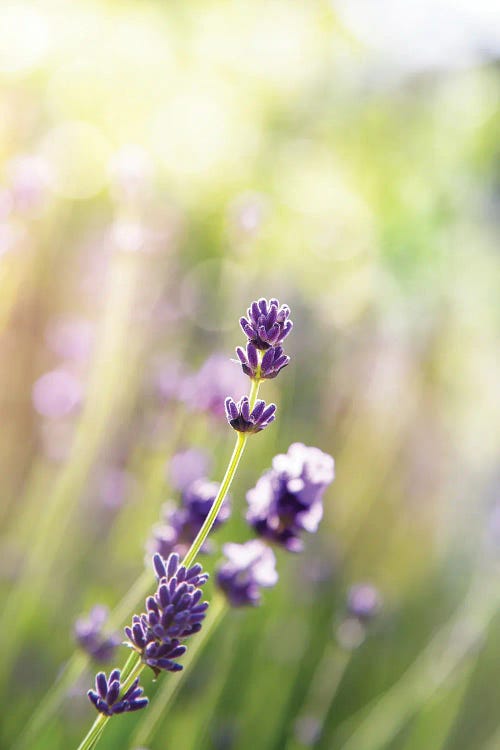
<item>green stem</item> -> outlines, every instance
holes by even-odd
[[[222,504],[226,496],[240,460],[248,438],[247,434],[238,432],[234,449],[229,463],[218,493],[206,518],[189,550],[183,560],[182,564],[187,568],[191,567],[196,557],[207,537],[216,519]]]
[[[216,498],[200,530],[183,560],[182,565],[188,568],[192,565],[199,551],[206,539],[217,517],[219,511],[230,487],[248,439],[248,434],[238,432],[234,449]],[[144,667],[140,654],[133,652],[129,657],[122,671],[122,677],[123,685],[122,694],[127,691],[135,678],[140,674]],[[93,750],[99,739],[110,717],[100,714],[77,750]],[[249,397],[250,408],[253,409],[257,398],[260,385],[260,378],[252,379]]]
[[[76,651],[69,660],[63,672],[56,679],[51,688],[47,690],[45,696],[38,705],[25,724],[22,731],[16,740],[12,750],[24,750],[31,747],[33,738],[41,732],[58,710],[62,701],[70,688],[84,672],[90,661],[89,657],[83,651]],[[112,629],[118,629],[124,624],[130,613],[142,599],[146,597],[150,589],[153,576],[149,569],[145,569],[111,612],[107,626]],[[184,423],[184,413],[177,415],[174,429],[171,434],[166,452],[177,445]],[[152,497],[155,504],[158,499],[158,491]],[[161,475],[163,480],[163,465]]]
[[[98,714],[90,730],[78,748],[78,750],[92,750],[97,743],[109,718],[103,714]]]
[[[216,519],[233,479],[248,439],[248,433],[237,432],[235,447],[217,495],[205,520],[190,548],[183,560],[181,564],[188,568],[192,565],[196,557],[207,537]],[[260,379],[251,380],[252,384],[249,396],[250,407],[252,410],[257,398],[260,383]]]
[[[131,748],[144,747],[152,739],[160,721],[165,715],[167,706],[172,700],[178,691],[182,683],[172,675],[169,679],[164,679],[160,686],[145,715],[140,722],[130,744]],[[197,638],[190,647],[185,656],[183,674],[186,675],[193,666],[197,658],[202,652],[204,647],[228,610],[224,597],[216,595],[211,603],[207,620]]]

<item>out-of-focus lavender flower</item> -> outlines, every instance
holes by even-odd
[[[264,298],[253,302],[247,311],[247,317],[240,318],[240,324],[244,333],[248,338],[258,349],[264,350],[279,345],[291,331],[293,324],[289,318],[290,310],[287,305],[280,305],[278,300],[273,298],[268,301]]]
[[[195,410],[209,413],[218,418],[223,418],[225,414],[224,403],[226,396],[235,396],[246,388],[247,382],[243,373],[235,364],[224,355],[214,354],[207,359],[198,372],[185,380],[184,399],[188,407]]]
[[[290,551],[296,552],[301,550],[303,546],[300,536],[301,531],[315,532],[322,517],[323,510],[322,499],[325,489],[334,479],[334,459],[317,448],[306,446],[300,443],[293,443],[286,454],[277,455],[273,460],[272,469],[264,473],[254,488],[246,494],[249,507],[246,518],[259,535],[283,546]]]
[[[110,162],[109,168],[112,185],[118,196],[129,200],[142,197],[150,190],[153,178],[154,167],[151,155],[139,145],[133,144],[127,144],[114,154]]]
[[[271,549],[259,540],[252,540],[244,544],[229,543],[224,545],[223,551],[227,559],[217,571],[216,581],[218,585],[226,595],[231,605],[236,607],[248,605],[256,605],[260,603],[260,587],[273,587],[279,578],[275,568],[275,556]]]
[[[227,420],[233,429],[240,432],[245,432],[256,433],[262,430],[275,420],[276,407],[275,403],[266,406],[265,400],[257,400],[252,411],[250,411],[250,405],[248,397],[243,396],[237,404],[231,397],[226,398],[225,404]]]
[[[206,518],[220,489],[220,483],[209,481],[205,479],[197,479],[187,487],[182,496],[182,500],[185,511],[185,519],[182,525],[183,532],[180,537],[190,544],[191,544]],[[230,497],[226,496],[214,524],[213,528],[218,527],[228,519],[230,515]]]
[[[53,181],[53,176],[49,164],[41,157],[34,155],[23,155],[15,158],[8,164],[11,181],[11,188],[16,210],[24,211],[35,211],[42,207],[47,198],[48,191]]]
[[[258,231],[269,212],[269,206],[265,196],[258,193],[248,192],[242,194],[236,198],[230,208],[230,217],[231,222],[238,231],[249,235],[253,235]]]
[[[10,252],[16,252],[21,250],[25,245],[27,234],[25,227],[18,223],[10,219],[0,224],[0,256]]]
[[[379,592],[376,587],[368,583],[360,583],[350,587],[347,597],[347,609],[349,614],[364,622],[368,621],[377,615],[381,607],[381,597]]]
[[[110,240],[113,246],[119,250],[125,252],[130,252],[149,251],[148,237],[149,233],[148,228],[138,221],[127,218],[117,218],[110,228]]]
[[[260,364],[259,363],[258,352],[257,347],[250,341],[247,345],[246,350],[241,347],[236,348],[237,355],[241,363],[243,372],[251,378],[270,379],[275,378],[282,369],[290,363],[290,356],[285,355],[281,346],[271,347],[265,353]]]
[[[142,661],[152,668],[156,675],[162,670],[179,671],[183,667],[174,660],[185,652],[185,646],[180,642],[199,631],[208,606],[208,602],[201,602],[202,588],[209,576],[202,571],[202,565],[196,564],[188,569],[181,565],[179,555],[172,553],[166,561],[157,553],[152,559],[158,582],[156,593],[146,599],[146,612],[133,617],[131,626],[125,628],[129,646],[141,654]]]
[[[42,375],[33,385],[32,394],[33,405],[40,415],[54,419],[62,418],[74,412],[80,406],[83,396],[83,390],[80,380],[68,370],[56,369]]]
[[[111,509],[116,509],[121,507],[135,487],[135,479],[130,473],[123,469],[118,467],[108,466],[102,473],[98,480],[97,492],[99,498],[104,506]]]
[[[209,473],[210,465],[210,460],[207,453],[198,449],[192,448],[174,454],[169,464],[169,473],[171,485],[176,489],[182,491],[186,489],[192,482],[205,476]]]
[[[96,690],[89,690],[87,694],[90,700],[99,712],[109,717],[115,714],[134,711],[144,708],[149,703],[148,698],[142,695],[143,689],[138,687],[139,677],[135,680],[127,691],[120,697],[122,687],[120,679],[121,674],[119,669],[115,669],[110,674],[107,680],[105,673],[100,672],[96,675],[95,684]]]
[[[294,722],[294,734],[299,743],[304,746],[312,746],[318,743],[322,732],[322,724],[319,719],[312,715],[302,715]]]
[[[88,360],[91,353],[94,342],[94,332],[92,324],[86,320],[78,318],[66,318],[53,321],[48,327],[45,334],[46,340],[50,348],[58,355],[64,359],[76,362],[80,364],[84,363]]]
[[[210,510],[220,487],[218,483],[201,478],[191,483],[182,494],[182,505],[178,507],[173,507],[167,504],[164,508],[164,522],[154,527],[151,539],[148,544],[148,551],[152,554],[158,552],[164,559],[173,552],[180,554],[185,554],[198,533]],[[217,528],[230,517],[230,497],[227,496],[219,512],[213,528]],[[207,552],[209,548],[206,542],[202,547],[201,552]]]
[[[74,632],[75,638],[78,643],[95,661],[106,662],[110,661],[113,657],[115,649],[120,641],[118,635],[104,635],[102,630],[108,618],[108,608],[101,605],[96,605],[89,613],[87,618],[82,617],[77,619],[74,626]]]
[[[183,364],[179,361],[169,358],[165,359],[159,359],[153,362],[151,380],[154,393],[158,397],[162,404],[165,404],[183,399],[186,380],[190,377],[186,372]]]
[[[5,188],[0,188],[0,221],[4,220],[8,217],[11,212],[13,208],[13,197],[10,191]]]

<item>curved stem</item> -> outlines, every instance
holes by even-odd
[[[234,449],[217,495],[207,516],[201,528],[182,562],[185,567],[191,567],[199,551],[206,539],[215,521],[232,482],[248,439],[248,434],[238,432]],[[133,652],[129,657],[122,671],[123,686],[122,693],[126,693],[136,676],[140,674],[144,667],[140,654]],[[110,717],[100,714],[77,750],[91,750],[95,747],[106,724]],[[260,385],[260,377],[251,380],[252,384],[249,395],[250,408],[253,409],[256,401]]]
[[[233,479],[248,439],[248,433],[237,432],[235,447],[217,495],[207,516],[190,548],[183,560],[182,563],[187,569],[191,566],[207,537],[216,519]],[[253,379],[249,396],[250,409],[253,409],[258,394],[260,383],[260,379]]]
[[[216,519],[222,504],[226,496],[240,460],[248,438],[247,434],[238,432],[234,449],[229,463],[218,493],[204,522],[190,548],[182,562],[187,569],[192,565],[199,551],[206,539]]]
[[[79,746],[77,750],[91,750],[97,743],[109,718],[103,714],[98,714],[89,732]]]

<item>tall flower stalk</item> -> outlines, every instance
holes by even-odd
[[[174,605],[179,610],[186,599],[188,621],[191,612],[200,611],[197,583],[202,566],[193,566],[196,556],[205,543],[230,488],[250,434],[260,431],[273,421],[276,407],[257,400],[260,384],[263,379],[275,377],[280,369],[288,364],[289,359],[282,353],[281,343],[292,328],[288,306],[280,306],[276,299],[262,299],[252,304],[248,311],[248,318],[241,318],[240,324],[248,339],[246,359],[236,350],[244,370],[251,378],[250,393],[237,404],[230,399],[226,399],[226,410],[229,423],[237,433],[234,449],[215,500],[203,524],[180,565],[177,556],[172,554],[165,564],[159,555],[155,556],[154,565],[160,580],[156,594],[146,600],[147,613],[134,617],[132,627],[127,629],[133,651],[122,670],[114,670],[108,681],[102,672],[96,679],[97,692],[89,690],[89,697],[99,711],[99,715],[77,750],[91,750],[96,746],[109,718],[116,712],[116,704],[120,707],[119,712],[134,710],[147,704],[147,700],[141,697],[137,700],[138,678],[145,666],[150,665],[157,674],[163,669],[175,672],[179,666],[174,660],[184,652],[185,648],[174,635],[171,611]],[[201,627],[202,614],[195,614],[196,627]],[[180,631],[179,638],[191,634],[189,629]],[[178,611],[177,619],[184,613]]]

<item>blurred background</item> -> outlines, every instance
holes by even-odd
[[[308,0],[156,2],[2,1],[0,8],[0,501],[3,707],[0,747],[75,748],[96,715],[85,695],[98,665],[83,663],[61,690],[62,670],[75,653],[74,622],[99,602],[113,610],[144,570],[145,543],[165,501],[180,499],[171,457],[191,448],[206,451],[206,476],[220,482],[234,441],[220,409],[225,395],[242,396],[248,385],[231,358],[243,338],[237,321],[255,297],[277,297],[291,306],[295,328],[285,344],[292,364],[262,390],[263,397],[279,404],[276,424],[250,441],[232,490],[232,519],[214,535],[215,545],[252,538],[244,520],[245,495],[277,454],[298,440],[335,456],[337,477],[325,496],[325,520],[300,555],[277,553],[280,580],[259,608],[227,612],[184,676],[166,675],[145,690],[153,698],[163,678],[182,685],[151,736],[136,734],[146,711],[111,721],[102,748],[321,750],[494,750],[500,747],[498,672],[500,668],[500,462],[500,294],[500,16],[490,0]],[[376,588],[378,605],[370,622],[349,613],[348,591],[361,582]],[[121,665],[128,653],[120,647],[112,665]],[[203,560],[212,571],[217,554]]]

